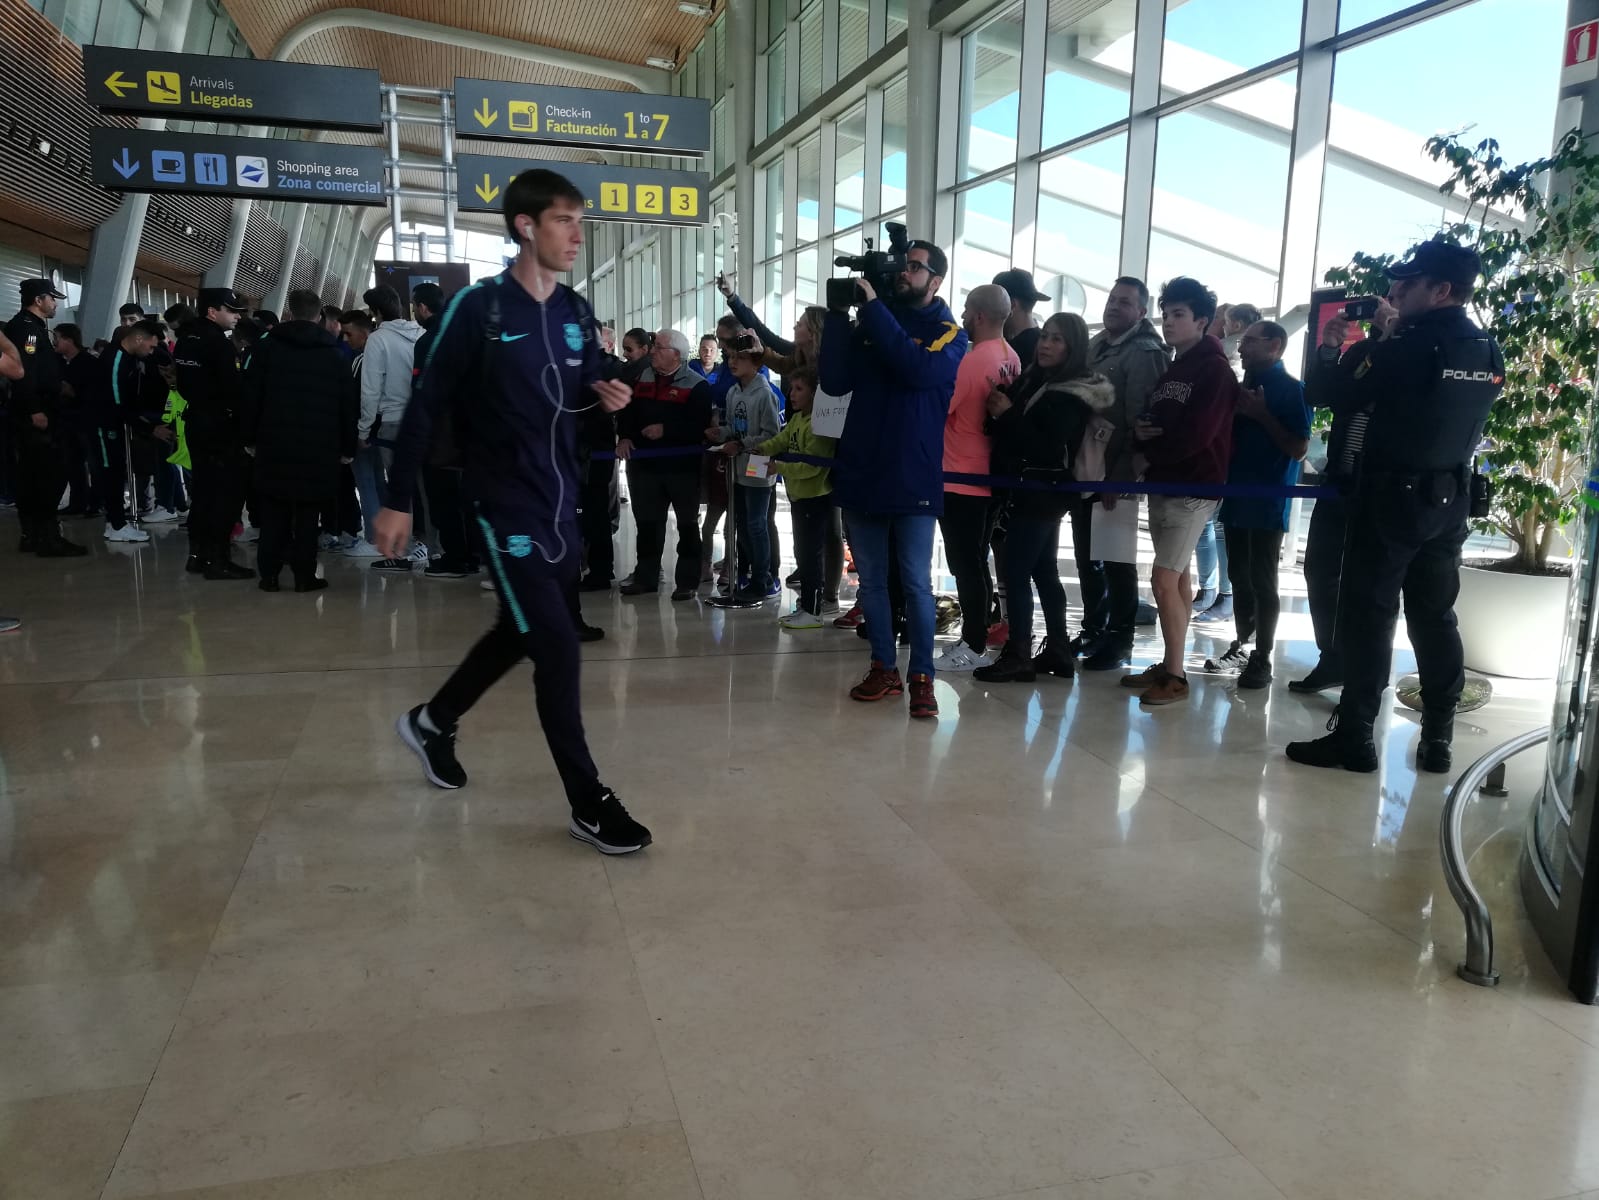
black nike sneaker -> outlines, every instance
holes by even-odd
[[[573,838],[588,843],[605,855],[621,855],[633,853],[651,844],[652,838],[650,831],[632,818],[611,789],[605,789],[598,800],[573,809],[568,832]]]
[[[426,778],[437,787],[450,790],[459,789],[467,783],[467,775],[457,760],[455,753],[456,729],[452,727],[438,732],[430,732],[421,725],[420,719],[424,706],[419,705],[400,717],[396,723],[396,729],[403,742],[414,751],[423,764]]]

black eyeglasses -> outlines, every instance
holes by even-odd
[[[909,274],[913,274],[919,272],[925,272],[932,275],[932,270],[928,264],[912,260],[907,262],[904,273]]]

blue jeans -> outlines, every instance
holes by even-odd
[[[739,561],[741,572],[749,576],[751,589],[763,594],[768,590],[773,577],[771,567],[772,552],[769,525],[769,516],[774,489],[767,487],[748,487],[736,484],[733,489],[737,524],[737,534],[748,554]]]
[[[1231,595],[1233,590],[1228,571],[1228,560],[1225,539],[1215,519],[1207,523],[1196,546],[1198,586],[1195,591],[1215,591],[1223,595]]]
[[[383,501],[383,485],[385,478],[380,447],[370,445],[356,452],[352,468],[359,497],[363,521],[363,535],[368,542],[374,541],[375,533],[374,522]]]
[[[898,651],[888,592],[890,534],[893,534],[904,592],[911,647],[909,673],[932,676],[935,614],[931,580],[932,550],[937,517],[918,514],[874,514],[853,510],[848,513],[849,536],[860,575],[858,601],[862,607],[874,659],[886,667],[896,666]]]

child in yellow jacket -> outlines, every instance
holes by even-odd
[[[790,500],[795,552],[801,581],[796,609],[778,620],[781,627],[792,630],[820,628],[824,588],[827,533],[833,510],[831,468],[798,462],[783,462],[780,467]],[[815,435],[811,425],[811,413],[818,382],[813,367],[797,366],[786,377],[791,416],[785,428],[776,436],[754,447],[754,453],[768,456],[790,454],[832,458],[837,439]]]

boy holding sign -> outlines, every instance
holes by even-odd
[[[741,583],[747,570],[747,582],[734,592],[739,601],[765,601],[772,592],[771,547],[767,520],[776,480],[769,457],[751,454],[748,449],[776,436],[782,429],[777,393],[760,373],[764,352],[753,335],[746,335],[744,344],[728,355],[728,368],[734,382],[723,400],[725,425],[708,428],[706,434],[711,443],[722,443],[721,452],[734,459],[730,501],[735,509],[737,534],[744,554],[740,563]]]

